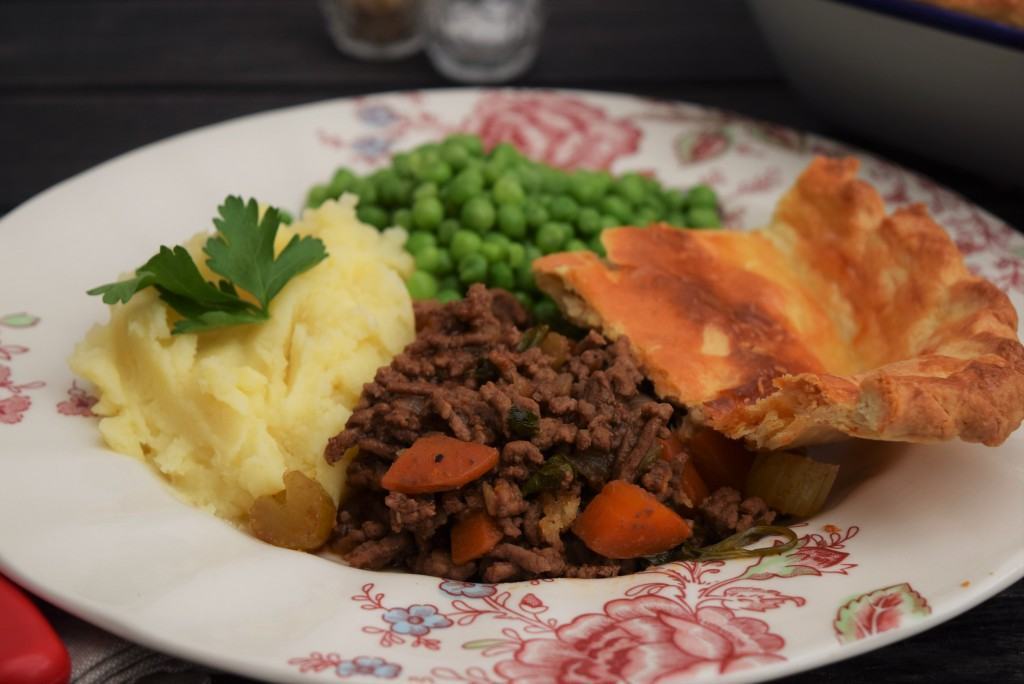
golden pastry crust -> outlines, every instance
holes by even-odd
[[[689,407],[693,419],[759,448],[773,449],[824,442],[848,436],[885,440],[925,442],[958,438],[995,445],[1002,442],[1024,419],[1024,349],[1017,338],[1017,316],[1007,296],[990,283],[968,272],[955,245],[920,205],[886,215],[883,201],[869,184],[856,180],[857,160],[815,159],[778,205],[771,227],[756,232],[682,231],[666,226],[606,231],[607,263],[588,253],[555,254],[534,263],[540,287],[553,296],[572,320],[603,329],[611,337],[627,334],[659,393]]]

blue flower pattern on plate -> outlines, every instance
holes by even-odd
[[[350,660],[343,660],[336,666],[336,673],[338,677],[345,678],[355,675],[369,675],[374,677],[390,679],[397,677],[401,670],[401,666],[378,657],[361,656]]]
[[[440,614],[435,606],[415,604],[405,608],[393,608],[385,612],[381,619],[391,624],[391,630],[398,634],[420,637],[429,633],[431,629],[447,628],[453,624],[451,620]]]
[[[391,141],[385,138],[369,137],[362,137],[352,142],[352,148],[359,153],[367,157],[379,157],[387,154],[390,149]]]
[[[369,125],[376,127],[385,127],[397,121],[399,117],[390,107],[382,105],[370,105],[359,108],[358,112],[358,116],[361,121]]]

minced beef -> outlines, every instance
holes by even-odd
[[[442,305],[433,302],[416,304],[416,339],[367,385],[344,431],[330,440],[325,456],[333,464],[357,447],[348,467],[348,491],[331,544],[352,566],[367,568],[397,567],[424,574],[492,582],[555,576],[605,577],[640,569],[642,562],[602,558],[588,549],[568,531],[576,513],[612,478],[637,483],[680,511],[707,518],[703,526],[720,536],[772,518],[762,501],[733,501],[739,494],[715,492],[703,507],[678,496],[686,453],[659,459],[661,441],[669,437],[675,408],[653,397],[625,337],[612,342],[592,331],[575,340],[529,326],[529,316],[510,293],[474,285],[464,300]],[[412,496],[383,490],[381,480],[391,463],[420,437],[434,432],[499,448],[499,464],[490,473],[456,490]],[[504,540],[475,562],[455,566],[448,549],[451,524],[464,515],[483,509],[495,520]],[[543,491],[524,494],[523,488],[554,454],[574,459],[574,468],[544,482]]]

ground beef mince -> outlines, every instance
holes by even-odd
[[[741,501],[735,491],[716,492],[695,512],[691,502],[675,502],[687,456],[683,453],[665,459],[661,446],[676,412],[672,405],[654,399],[625,338],[612,342],[593,331],[574,339],[530,325],[529,316],[511,294],[474,285],[463,300],[443,305],[431,302],[416,304],[416,339],[364,388],[361,399],[342,432],[330,440],[325,456],[332,463],[348,458],[348,493],[341,509],[331,547],[355,567],[378,569],[389,567],[445,577],[495,582],[543,577],[606,577],[638,570],[643,561],[606,559],[589,550],[569,530],[577,514],[609,480],[620,479],[640,485],[670,505],[690,506],[690,514],[707,517],[702,526],[720,535],[771,519],[772,514],[760,500]],[[494,446],[500,454],[497,466],[482,477],[453,491],[412,495],[386,491],[380,483],[392,462],[421,436],[434,433]],[[452,524],[475,511],[487,511],[504,537],[489,553],[472,562],[456,566],[448,549]]]

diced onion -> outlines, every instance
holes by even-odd
[[[745,490],[746,495],[760,497],[772,508],[782,513],[803,517],[812,516],[821,510],[834,483],[839,469],[838,465],[822,463],[791,452],[764,452],[758,454],[748,475]]]

